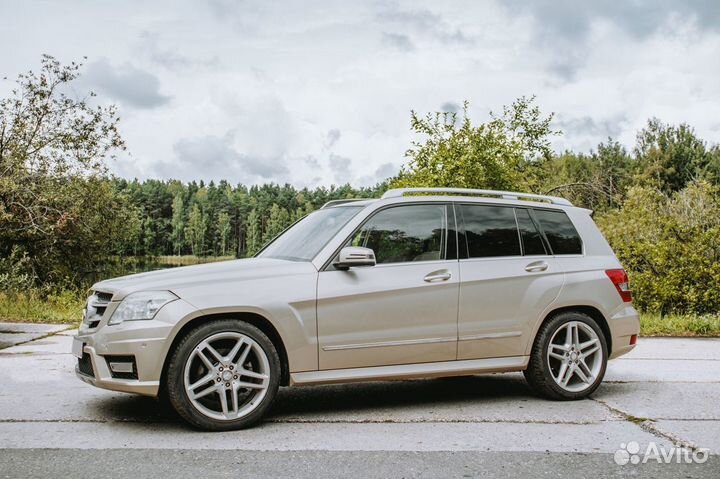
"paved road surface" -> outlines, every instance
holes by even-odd
[[[513,477],[720,477],[720,340],[642,339],[633,354],[610,363],[605,382],[590,400],[562,403],[534,398],[519,374],[282,389],[269,421],[251,430],[228,433],[199,433],[163,413],[152,399],[98,390],[73,378],[74,359],[69,352],[72,331],[34,329],[22,337],[22,325],[0,327],[5,336],[28,342],[0,351],[0,477],[205,477],[482,477],[506,476]],[[680,444],[692,451],[707,447],[712,455],[702,464],[671,463],[615,464],[614,455],[621,445],[638,442],[641,460],[651,442],[663,453]]]

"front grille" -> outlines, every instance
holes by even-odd
[[[89,353],[83,353],[82,358],[78,358],[78,370],[83,374],[94,378],[94,371],[91,359]]]
[[[99,291],[94,291],[92,295],[87,300],[83,317],[83,321],[91,329],[98,327],[103,316],[113,295],[110,293]]]
[[[101,301],[106,303],[111,301],[112,299],[113,294],[99,291],[95,291],[95,296]]]

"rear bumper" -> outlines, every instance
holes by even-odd
[[[628,305],[623,307],[610,317],[608,321],[608,325],[611,333],[612,343],[612,351],[609,359],[613,359],[623,355],[635,348],[636,344],[630,344],[632,335],[639,335],[640,331],[640,321],[638,312],[632,306]]]

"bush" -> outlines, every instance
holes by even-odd
[[[671,195],[666,195],[656,189],[644,187],[631,187],[621,209],[606,214],[598,219],[598,223],[629,274],[636,304],[643,310],[664,314],[675,312],[706,314],[720,311],[720,192],[718,187],[702,182],[694,182],[684,189]]]

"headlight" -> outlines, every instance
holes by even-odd
[[[133,293],[124,298],[113,313],[107,325],[114,325],[131,320],[148,320],[153,319],[159,310],[168,303],[178,299],[179,298],[169,291],[148,291]]]

